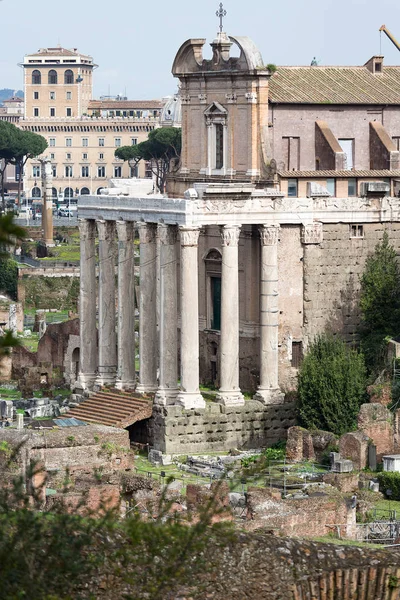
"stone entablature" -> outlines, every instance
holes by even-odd
[[[159,196],[139,198],[124,196],[84,196],[79,199],[78,208],[80,218],[89,219],[122,220],[151,223],[158,222],[189,227],[196,226],[216,225],[283,224],[311,225],[316,222],[323,223],[367,223],[400,221],[400,198],[388,197],[370,199],[353,197],[345,198],[282,198],[278,192],[276,198],[261,190],[252,189],[249,185],[236,187],[210,187],[200,191],[202,197],[194,198],[164,198]]]

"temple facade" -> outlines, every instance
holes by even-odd
[[[221,31],[212,43],[213,59],[203,60],[204,39],[190,39],[182,45],[174,61],[173,74],[180,79],[182,108],[182,154],[180,168],[170,176],[167,196],[110,194],[82,197],[78,204],[81,235],[81,351],[79,384],[82,390],[111,386],[154,395],[153,417],[148,424],[149,442],[164,452],[215,450],[238,446],[257,447],[276,441],[293,422],[293,409],[290,399],[303,353],[314,335],[328,329],[341,332],[349,340],[357,334],[357,289],[366,258],[387,229],[392,244],[400,250],[400,200],[395,194],[399,152],[380,120],[369,120],[363,125],[370,135],[370,154],[376,168],[367,170],[356,140],[336,132],[338,120],[329,122],[326,106],[312,108],[306,129],[287,120],[288,135],[277,113],[283,108],[272,100],[294,88],[278,68],[266,67],[258,50],[247,37],[229,37]],[[134,231],[140,236],[139,345],[139,376],[135,370]],[[201,382],[217,389],[212,402],[207,402],[199,390]],[[96,246],[98,238],[99,273],[96,284]],[[233,43],[239,50],[239,56],[230,56]],[[376,74],[364,66],[367,80]],[[393,128],[397,124],[393,93]],[[370,101],[364,96],[360,115]],[[314,170],[309,165],[313,146]],[[296,147],[298,171],[293,167]],[[364,78],[359,85],[367,90]]]

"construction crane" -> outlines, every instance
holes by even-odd
[[[386,27],[385,25],[382,25],[379,30],[381,32],[383,31],[395,46],[400,52],[400,45],[391,33]]]

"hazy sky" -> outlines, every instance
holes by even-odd
[[[126,93],[130,99],[153,99],[173,93],[176,89],[176,84],[170,73],[174,57],[181,44],[190,37],[207,37],[205,56],[212,55],[208,44],[214,38],[218,28],[218,20],[215,14],[220,2],[213,0],[136,1],[130,0],[107,1],[91,0],[0,0],[0,87],[22,88],[22,69],[16,65],[23,59],[24,54],[59,44],[67,48],[77,47],[81,52],[91,55],[99,66],[94,75],[94,95]],[[384,23],[400,42],[400,0],[263,0],[225,0],[224,6],[228,12],[225,22],[225,30],[228,34],[250,36],[260,49],[265,63],[274,63],[278,65],[310,64],[314,55],[321,64],[340,64],[361,65],[380,50],[379,27]],[[386,64],[400,64],[400,53],[383,34],[382,49]]]

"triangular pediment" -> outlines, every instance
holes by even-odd
[[[213,102],[213,103],[209,105],[209,107],[205,110],[204,114],[207,116],[214,116],[218,115],[225,116],[227,115],[227,111],[221,104],[216,101]]]

